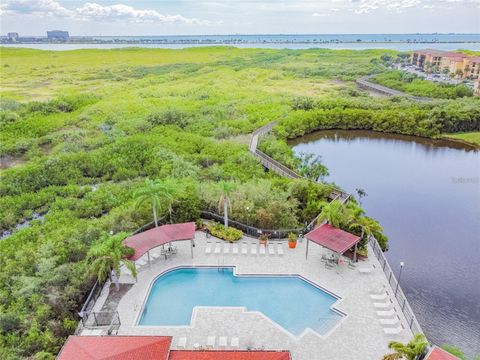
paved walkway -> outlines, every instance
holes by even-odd
[[[338,270],[327,270],[321,260],[321,255],[328,250],[311,243],[309,249],[309,259],[305,260],[305,250],[306,242],[298,243],[296,249],[288,249],[287,243],[283,242],[284,255],[250,255],[232,255],[204,254],[207,242],[220,242],[223,248],[224,242],[214,238],[206,239],[204,233],[197,231],[193,259],[190,254],[189,242],[177,242],[178,254],[168,260],[158,259],[150,267],[146,264],[140,272],[136,283],[125,270],[121,277],[121,282],[135,283],[132,289],[124,295],[117,308],[120,315],[121,324],[118,335],[171,335],[175,346],[179,337],[187,337],[187,349],[191,349],[196,342],[205,346],[208,336],[221,336],[236,337],[240,338],[240,348],[255,347],[269,349],[287,349],[291,351],[294,360],[336,360],[355,359],[362,360],[379,359],[388,352],[387,345],[390,340],[407,341],[412,337],[410,330],[404,330],[399,334],[392,336],[385,335],[369,294],[369,290],[383,285],[387,286],[387,281],[375,257],[359,263],[356,270],[341,265]],[[299,338],[294,337],[259,313],[247,311],[241,308],[196,308],[191,326],[183,327],[137,326],[136,323],[152,282],[159,274],[168,269],[184,265],[235,266],[239,274],[299,274],[342,297],[335,307],[348,315],[327,336],[322,337],[311,331]],[[239,242],[258,245],[258,239],[244,238]],[[406,329],[408,329],[395,300],[391,298]],[[371,273],[361,274],[357,268],[371,269]],[[302,306],[302,298],[296,303],[291,306]],[[392,293],[392,289],[388,287],[387,291]]]

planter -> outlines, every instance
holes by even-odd
[[[294,249],[296,247],[297,243],[297,235],[294,233],[289,233],[288,236],[288,242],[289,248]]]
[[[296,248],[297,242],[298,241],[288,241],[289,248],[293,249]]]

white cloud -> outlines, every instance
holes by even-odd
[[[130,6],[122,4],[118,4],[109,6],[105,6],[95,3],[86,3],[81,7],[76,9],[77,14],[86,18],[91,18],[109,20],[126,20],[134,22],[151,22],[174,23],[180,23],[200,25],[205,25],[209,22],[193,18],[188,18],[178,14],[177,15],[163,14],[160,13],[155,10],[150,10],[136,9]]]
[[[3,0],[0,6],[0,15],[19,15],[63,17],[86,20],[92,19],[108,21],[113,21],[120,20],[139,23],[145,22],[166,23],[178,23],[198,25],[210,25],[208,21],[185,17],[179,14],[162,14],[155,10],[145,9],[137,9],[129,5],[119,4],[105,6],[95,3],[88,2],[75,9],[69,9],[64,7],[57,0]]]
[[[314,17],[326,17],[330,15],[326,13],[318,13],[316,12],[311,15]]]

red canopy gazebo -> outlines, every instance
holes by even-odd
[[[194,244],[193,241],[195,237],[195,222],[188,222],[190,223],[170,224],[161,226],[130,236],[124,240],[124,244],[134,249],[135,251],[133,255],[129,259],[133,261],[137,260],[146,253],[148,254],[149,261],[150,263],[150,256],[149,251],[154,248],[175,241],[190,240],[191,244],[191,255],[193,259],[193,248]]]
[[[354,246],[355,246],[354,257],[354,261],[356,261],[357,245],[361,238],[355,235],[327,224],[323,224],[305,235],[307,239],[306,258],[308,258],[308,250],[310,241],[327,248],[341,255]]]

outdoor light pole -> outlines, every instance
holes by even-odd
[[[402,270],[404,266],[404,262],[402,262],[404,261],[400,262],[400,268],[399,275],[396,288],[395,291],[395,296],[396,296],[398,288],[399,288],[400,281],[402,273]]]

